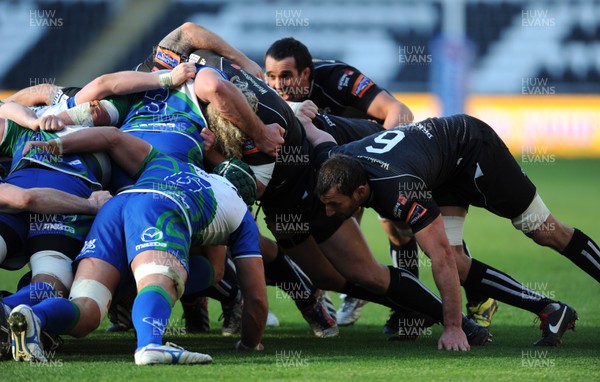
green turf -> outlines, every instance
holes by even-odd
[[[234,339],[220,337],[219,303],[210,301],[212,332],[208,335],[182,335],[181,311],[178,304],[172,317],[174,325],[166,339],[190,349],[211,354],[215,361],[213,365],[184,367],[170,366],[136,367],[133,362],[134,338],[132,333],[108,335],[99,330],[84,339],[66,339],[65,349],[49,365],[21,364],[10,361],[0,362],[2,381],[23,380],[55,381],[82,380],[113,381],[130,380],[310,380],[321,381],[334,380],[389,381],[396,380],[451,381],[474,380],[574,380],[591,381],[600,379],[600,286],[568,261],[550,250],[538,247],[517,231],[508,222],[480,209],[471,209],[464,234],[474,256],[506,272],[553,297],[567,302],[576,308],[580,316],[576,331],[565,334],[563,347],[552,349],[534,349],[531,345],[541,334],[534,324],[532,314],[501,304],[493,326],[494,342],[482,348],[474,348],[469,354],[438,351],[435,346],[441,330],[438,326],[413,343],[389,342],[380,332],[387,315],[387,309],[371,304],[366,305],[358,323],[352,327],[341,328],[340,336],[332,339],[312,338],[309,330],[291,301],[273,288],[269,288],[271,310],[280,318],[281,327],[267,329],[264,342],[266,348],[263,353],[243,354],[232,350]],[[533,164],[524,167],[548,206],[561,221],[578,227],[600,242],[600,228],[596,215],[600,209],[600,160],[557,160],[552,163]],[[381,262],[387,263],[387,239],[378,227],[376,215],[368,212],[362,225],[372,249]],[[0,289],[10,288],[20,273],[1,272]],[[428,286],[433,287],[430,267],[423,258],[421,276]],[[340,303],[334,293],[334,303]]]

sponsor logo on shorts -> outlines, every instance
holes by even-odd
[[[164,235],[162,231],[155,227],[147,227],[141,235],[141,239],[144,243],[136,245],[135,249],[138,250],[151,247],[154,248],[167,248],[167,243],[159,242],[163,239]]]
[[[141,237],[142,241],[147,242],[159,241],[162,240],[164,236],[162,231],[155,227],[150,227],[146,229],[142,233]]]

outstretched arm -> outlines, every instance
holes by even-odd
[[[80,197],[58,190],[50,188],[37,188],[25,189],[6,183],[0,184],[0,212],[5,213],[16,213],[24,211],[28,211],[39,213],[55,214],[61,213],[95,215],[99,210],[111,197],[107,191],[101,191],[95,192],[87,199]]]
[[[242,292],[244,303],[242,317],[242,326],[241,341],[238,350],[262,350],[263,348],[261,341],[267,317],[267,313],[266,282],[264,276],[264,267],[262,258],[258,257],[252,258],[242,258],[235,261],[238,278]]]
[[[245,215],[239,227],[229,237],[229,248],[236,265],[236,273],[244,301],[242,317],[242,326],[241,341],[235,346],[239,350],[264,350],[261,341],[265,326],[268,312],[266,290],[266,283],[264,273],[264,267],[260,251],[258,228],[250,212],[246,211]]]
[[[204,49],[212,51],[240,65],[248,72],[263,80],[264,76],[261,67],[241,52],[232,46],[216,34],[201,26],[190,22],[186,22],[171,32],[160,41],[158,45],[178,53],[187,55],[198,49]]]
[[[23,152],[23,156],[35,147],[56,155],[99,152],[106,151],[116,163],[120,166],[131,176],[136,175],[147,157],[152,147],[146,142],[127,133],[122,132],[114,127],[105,127],[84,128],[65,136],[44,142],[36,141],[30,141],[26,143]]]
[[[438,343],[438,348],[448,350],[469,350],[470,348],[465,334],[462,330],[461,324],[462,320],[460,283],[455,260],[446,235],[441,214],[433,222],[414,234],[419,245],[423,250],[431,259],[433,276],[442,298],[444,322],[444,331]]]
[[[241,91],[237,87],[227,80],[222,77],[219,73],[211,69],[203,69],[196,75],[195,84],[195,93],[200,100],[213,104],[215,108],[221,115],[243,131],[247,135],[253,139],[257,147],[263,152],[275,156],[279,147],[284,143],[283,135],[285,130],[280,126],[276,124],[264,125],[251,108]]]
[[[106,74],[96,78],[81,89],[76,96],[76,103],[79,104],[90,101],[102,99],[112,95],[122,95],[135,93],[155,89],[162,87],[175,87],[179,86],[189,79],[194,78],[196,71],[194,63],[182,63],[168,73],[148,73],[133,71],[125,71]]]

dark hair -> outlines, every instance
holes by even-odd
[[[317,184],[315,188],[315,192],[317,196],[321,196],[334,186],[341,195],[351,196],[359,186],[367,184],[368,180],[367,172],[358,159],[342,154],[335,154],[324,162],[319,171]]]
[[[265,59],[268,55],[278,61],[279,61],[289,57],[294,57],[296,64],[296,68],[300,74],[307,66],[310,70],[310,79],[312,79],[313,75],[314,66],[312,61],[312,57],[307,47],[301,42],[291,37],[287,37],[276,41],[269,47],[265,55]]]

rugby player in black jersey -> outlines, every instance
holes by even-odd
[[[413,121],[413,115],[409,108],[375,83],[356,68],[341,61],[314,59],[305,45],[291,36],[276,41],[270,46],[265,55],[266,76],[269,85],[277,90],[284,99],[292,102],[313,101],[319,111],[326,114],[363,119],[373,119],[385,128],[391,128]],[[380,216],[380,222],[389,239],[390,255],[395,266],[408,270],[418,277],[419,271],[418,247],[410,230],[400,230],[389,221]],[[497,309],[497,302],[467,288],[467,308],[470,317],[474,318],[480,325],[489,326],[493,315]],[[359,317],[364,301],[347,296],[338,312],[338,325],[352,325]],[[398,322],[405,322],[413,316],[412,312],[403,309],[392,313],[384,328],[384,333],[391,334],[398,332]],[[344,143],[367,135],[361,130],[366,124],[358,123],[351,127],[354,134],[347,140],[341,140],[335,135],[337,142]],[[360,221],[362,213],[360,209],[355,217]],[[344,130],[335,125],[334,131]],[[326,129],[330,134],[332,129]]]
[[[463,285],[477,288],[485,294],[538,315],[541,320],[542,338],[535,343],[540,346],[555,346],[560,344],[562,336],[566,330],[574,327],[577,316],[575,310],[566,304],[552,300],[526,287],[505,273],[464,255],[462,238],[464,221],[469,205],[482,207],[497,215],[510,219],[514,226],[540,245],[550,247],[566,257],[595,279],[600,282],[600,250],[595,242],[579,230],[567,226],[556,220],[537,193],[536,188],[520,168],[504,143],[491,127],[477,119],[463,114],[444,118],[432,118],[375,134],[358,141],[338,146],[330,135],[306,123],[307,137],[315,147],[316,162],[322,163],[315,192],[326,207],[327,215],[348,218],[360,206],[371,207],[383,216],[399,224],[408,225],[414,232],[420,246],[432,259],[432,269],[435,273],[437,266],[433,258],[455,258],[460,280]]]
[[[276,122],[286,129],[285,142],[278,157],[273,158],[256,151],[249,140],[244,141],[243,159],[250,164],[263,187],[259,187],[258,196],[265,212],[267,224],[280,244],[319,287],[347,293],[395,308],[406,305],[433,318],[435,322],[445,323],[444,333],[437,344],[441,348],[452,350],[469,350],[469,344],[483,345],[487,339],[487,330],[474,324],[470,319],[461,318],[460,305],[450,298],[443,303],[429,291],[409,272],[377,264],[355,222],[325,216],[324,206],[312,195],[314,170],[312,162],[312,148],[305,139],[304,130],[290,108],[277,93],[233,62],[205,51],[196,51],[190,57],[222,70],[229,79],[245,92],[253,93],[258,99],[257,115],[265,123]],[[277,218],[293,214],[306,224],[306,231],[298,232],[277,227]],[[378,125],[373,124],[375,131],[381,130]],[[209,127],[213,117],[209,114]],[[290,152],[297,153],[290,157]],[[444,271],[449,271],[444,264]]]
[[[290,247],[289,252],[318,286],[347,293],[395,308],[406,305],[431,317],[436,321],[444,323],[444,331],[438,343],[439,348],[451,350],[468,350],[471,345],[481,345],[487,342],[488,331],[460,314],[460,300],[445,299],[443,305],[438,297],[429,291],[409,272],[377,264],[355,222],[325,217],[324,206],[312,195],[311,172],[312,174],[311,147],[306,141],[304,131],[287,104],[271,89],[238,65],[221,58],[216,63],[198,54],[190,54],[190,58],[221,69],[233,83],[257,95],[259,108],[257,114],[263,121],[275,119],[286,130],[284,146],[276,159],[255,153],[250,141],[245,147],[244,161],[252,162],[255,174],[260,182],[267,181],[267,185],[258,191],[268,221],[274,222],[280,214],[294,214],[309,224],[306,232],[288,232],[284,230],[272,230],[280,243]],[[289,148],[297,160],[288,162],[281,155],[287,153],[284,148]],[[189,39],[186,46],[179,44],[180,48],[190,49]],[[440,289],[445,291],[446,282],[442,280]]]

